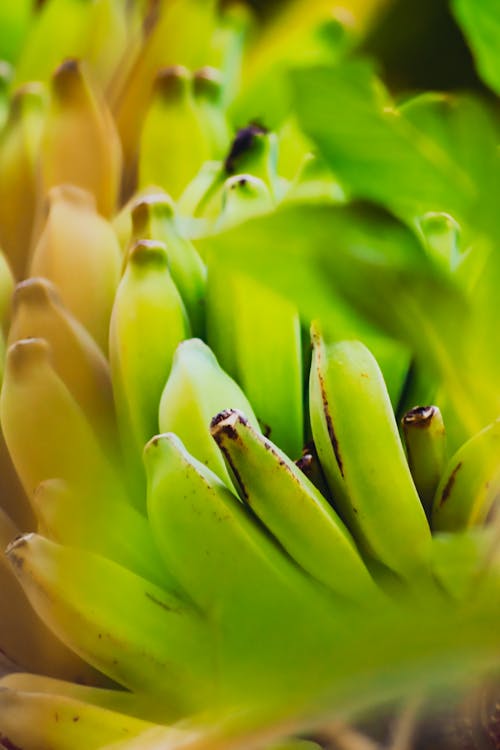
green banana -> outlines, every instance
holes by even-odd
[[[286,551],[305,571],[337,593],[359,602],[375,594],[375,587],[350,534],[331,507],[314,486],[282,451],[252,428],[243,414],[232,409],[220,413],[212,420],[211,433],[224,456],[242,498]]]
[[[4,59],[0,57],[0,131],[2,130],[7,120],[9,110],[10,96],[10,89],[13,71],[11,66]]]
[[[209,264],[207,300],[207,340],[220,360],[223,367],[237,380],[248,397],[264,430],[269,431],[274,441],[290,456],[299,458],[304,442],[303,426],[302,363],[302,352],[299,315],[293,304],[259,282],[236,272],[228,271],[219,264]]]
[[[427,516],[430,517],[433,499],[444,468],[446,448],[446,442],[445,429],[441,413],[437,406],[427,406],[425,407],[415,407],[406,413],[401,420],[410,470],[418,493]]]
[[[97,213],[95,202],[90,193],[73,185],[61,185],[50,190],[47,201],[47,215],[40,235],[34,248],[29,275],[47,278],[57,286],[63,303],[72,314],[85,326],[105,353],[107,350],[109,323],[113,301],[120,277],[121,263],[121,253],[117,238],[110,223]]]
[[[59,545],[35,534],[30,534],[17,539],[8,547],[6,554],[34,609],[62,641],[91,664],[120,684],[134,691],[156,694],[187,711],[197,705],[210,680],[210,647],[206,625],[194,609],[160,588],[111,561],[86,551]]]
[[[432,509],[432,528],[436,531],[458,531],[485,523],[497,499],[500,488],[500,420],[497,420],[478,433],[461,446],[448,463],[437,488]]]
[[[56,71],[52,80],[50,105],[42,140],[40,155],[40,174],[42,195],[55,186],[70,183],[86,190],[94,195],[99,212],[106,217],[111,217],[117,208],[119,195],[122,161],[121,146],[111,114],[103,97],[91,84],[84,65],[74,59],[68,59]]]
[[[0,134],[0,170],[2,177],[0,184],[0,245],[7,256],[15,276],[18,280],[25,276],[37,206],[37,171],[43,127],[47,106],[45,89],[39,84],[31,82],[16,91],[11,100],[7,121]]]
[[[132,236],[133,240],[149,239],[164,242],[167,248],[169,270],[186,306],[193,333],[199,336],[204,334],[204,304],[206,281],[206,267],[191,242],[182,236],[177,225],[174,206],[167,194],[157,193],[140,198],[133,204],[131,212],[132,224]]]
[[[224,163],[227,175],[243,174],[248,173],[262,180],[268,188],[274,202],[281,196],[282,190],[277,170],[278,156],[278,139],[276,134],[268,131],[262,126],[256,123],[250,123],[247,127],[240,129],[236,135]]]
[[[191,73],[185,68],[176,66],[162,70],[156,79],[153,98],[144,122],[140,145],[139,172],[139,186],[144,187],[150,184],[160,184],[175,200],[179,197],[188,183],[196,174],[203,163],[210,155],[207,137],[198,118],[193,98]]]
[[[191,339],[180,343],[175,354],[171,372],[161,397],[159,411],[159,424],[161,432],[173,432],[177,434],[191,454],[215,473],[224,482],[231,488],[232,483],[223,460],[210,435],[209,426],[212,416],[225,408],[237,408],[242,410],[248,417],[253,426],[258,429],[258,422],[246,397],[237,384],[222,370],[210,348],[199,339]]]
[[[21,691],[3,687],[0,692],[0,744],[7,743],[5,747],[21,747],[25,750],[44,750],[48,747],[54,750],[99,750],[109,743],[133,739],[154,725],[149,722],[93,705],[86,700],[82,701],[69,697],[36,692],[32,689]]]
[[[312,332],[314,347],[310,381],[310,416],[315,445],[336,506],[365,555],[379,562],[405,579],[422,569],[428,568],[431,554],[431,536],[427,521],[408,467],[389,398],[379,367],[368,349],[361,342],[349,341],[327,344],[315,326]]]
[[[206,132],[209,145],[210,159],[223,159],[230,143],[230,136],[228,124],[223,107],[224,83],[221,73],[217,69],[207,66],[195,72],[193,79],[193,92],[196,108],[202,127]]]
[[[12,297],[15,284],[13,274],[9,263],[4,254],[0,250],[0,329],[7,333],[9,328],[11,312]]]
[[[82,492],[62,480],[53,479],[42,482],[36,489],[32,501],[39,523],[39,531],[56,542],[94,552],[116,562],[157,585],[168,586],[169,590],[175,590],[179,588],[167,571],[159,555],[148,524],[144,516],[119,497],[119,492],[105,494]]]
[[[125,272],[117,290],[111,318],[109,347],[112,378],[119,426],[124,448],[133,476],[137,477],[137,502],[142,503],[144,499],[140,490],[143,482],[141,460],[143,447],[148,440],[158,432],[158,406],[162,391],[169,375],[175,350],[178,344],[189,335],[189,324],[183,303],[168,270],[168,252],[162,243],[150,240],[141,240],[134,245],[130,251]]]
[[[215,222],[216,229],[220,231],[272,209],[273,203],[271,195],[265,182],[261,179],[250,174],[243,173],[227,179],[223,184],[222,193],[221,211]]]

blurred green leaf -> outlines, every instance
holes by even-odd
[[[500,95],[500,3],[496,0],[453,0],[452,7],[455,15],[465,35],[469,42],[475,57],[478,70],[485,82]]]
[[[0,60],[5,60],[11,62],[15,62],[18,56],[31,16],[34,3],[33,0],[3,0],[0,4]]]
[[[319,67],[294,71],[295,103],[302,128],[315,142],[333,170],[356,197],[367,198],[390,208],[409,222],[429,211],[448,212],[466,225],[481,231],[489,231],[497,213],[492,211],[492,201],[484,201],[484,195],[492,186],[492,171],[497,157],[496,150],[497,134],[488,113],[480,104],[469,98],[422,97],[398,111],[374,74],[372,66],[364,60],[347,61],[335,67]]]

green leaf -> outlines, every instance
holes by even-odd
[[[500,95],[500,5],[497,0],[453,0],[452,5],[453,11],[472,49],[479,73],[485,82]]]
[[[295,103],[300,123],[307,135],[313,139],[334,172],[356,196],[369,199],[388,207],[409,222],[429,211],[442,211],[450,214],[466,225],[482,231],[489,231],[492,220],[491,201],[486,209],[483,204],[484,195],[491,183],[491,173],[497,158],[496,145],[498,138],[488,113],[480,104],[469,98],[424,97],[398,111],[373,73],[372,65],[362,60],[354,60],[332,67],[318,67],[294,71]]]

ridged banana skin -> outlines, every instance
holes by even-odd
[[[353,340],[327,345],[316,328],[312,330],[314,347],[310,381],[310,418],[315,445],[336,506],[363,552],[405,579],[421,569],[428,569],[431,553],[431,536],[426,517],[412,479],[401,442],[388,394],[379,368],[373,356],[362,343]]]
[[[482,524],[486,521],[500,495],[500,420],[496,420],[467,441],[450,459],[437,488],[432,511],[432,528],[436,531],[458,531]]]
[[[44,195],[54,186],[70,183],[93,193],[99,212],[105,217],[112,217],[118,205],[122,162],[121,145],[112,117],[104,100],[91,84],[84,65],[74,59],[68,59],[55,71],[51,88],[51,101],[43,136],[40,157],[40,186]]]
[[[67,308],[86,328],[104,352],[107,352],[109,325],[114,296],[120,279],[121,267],[121,250],[112,226],[97,212],[95,202],[90,193],[73,185],[61,185],[50,190],[47,199],[47,213],[41,233],[34,247],[29,276],[49,279],[58,288],[60,297]]]
[[[223,455],[239,489],[241,497],[292,558],[308,573],[336,593],[358,602],[373,598],[378,592],[358,552],[351,535],[335,512],[314,486],[286,455],[269,440],[255,431],[243,414],[235,411],[225,411],[213,418],[211,433]]]
[[[142,453],[145,443],[158,432],[158,407],[164,386],[169,376],[175,351],[179,343],[190,334],[189,323],[183,302],[169,272],[167,251],[163,243],[142,239],[134,245],[130,251],[125,272],[118,287],[111,318],[109,345],[112,379],[119,430],[131,485],[134,504],[143,510],[145,505],[145,480],[142,468]]]
[[[95,667],[115,681],[133,691],[157,694],[183,710],[192,710],[202,698],[211,674],[209,635],[205,624],[194,609],[167,592],[124,568],[102,557],[82,550],[56,544],[36,534],[30,534],[15,540],[8,548],[6,554],[35,611],[66,645]]]
[[[203,336],[205,328],[205,316],[206,270],[204,263],[191,242],[182,236],[176,223],[175,206],[167,195],[160,192],[137,199],[131,208],[132,226],[132,236],[134,240],[148,239],[164,242],[167,248],[169,270],[185,304],[194,336]]]
[[[161,397],[159,411],[159,426],[162,433],[172,432],[178,435],[189,453],[213,471],[229,487],[233,487],[223,459],[210,435],[209,425],[213,415],[226,408],[235,408],[244,412],[254,427],[258,429],[258,422],[251,406],[242,390],[222,369],[210,348],[199,339],[190,339],[181,343],[175,353],[172,370]]]
[[[32,688],[28,691],[19,691],[4,687],[0,691],[0,744],[5,747],[18,748],[25,750],[69,750],[99,750],[106,744],[134,738],[152,727],[151,723],[68,697],[34,692]]]

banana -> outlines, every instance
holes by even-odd
[[[107,361],[100,349],[83,325],[65,309],[53,284],[44,278],[30,278],[17,285],[13,300],[13,318],[9,333],[8,341],[9,345],[26,338],[44,338],[50,346],[54,368],[86,415],[102,445],[103,449],[113,452],[117,439],[110,371]]]
[[[203,130],[207,133],[209,145],[210,159],[223,159],[230,143],[230,136],[228,124],[223,107],[224,84],[221,73],[217,69],[207,66],[195,72],[193,80],[193,92],[196,109]]]
[[[207,63],[208,47],[215,21],[216,0],[209,0],[200,3],[199,0],[160,0],[156,9],[157,21],[145,38],[144,42],[136,52],[126,74],[120,78],[120,85],[115,88],[112,104],[114,114],[124,151],[126,182],[130,183],[130,175],[133,171],[138,149],[141,131],[156,77],[159,70],[168,66],[181,65],[194,70],[201,67]]]
[[[48,694],[77,700],[108,710],[150,721],[159,721],[172,720],[179,718],[173,713],[168,715],[168,707],[161,701],[159,706],[150,695],[141,694],[109,688],[91,686],[35,674],[16,672],[7,675],[0,679],[0,689],[5,688],[24,693]]]
[[[349,341],[327,344],[314,325],[312,331],[314,349],[310,380],[310,414],[314,440],[335,504],[363,553],[381,563],[398,575],[407,579],[417,572],[428,568],[431,551],[430,530],[407,464],[391,405],[380,369],[370,352],[358,341]]]
[[[12,271],[9,263],[4,254],[0,250],[0,329],[6,334],[9,329],[12,299],[15,283]]]
[[[53,750],[100,750],[105,744],[132,739],[154,726],[149,722],[69,697],[36,692],[32,689],[21,691],[5,687],[0,690],[0,742],[7,748],[21,747],[25,750],[45,750],[49,746]]]
[[[171,369],[173,356],[178,344],[189,335],[189,324],[184,305],[168,270],[168,252],[162,243],[149,240],[141,240],[134,245],[130,252],[126,269],[117,291],[113,309],[110,330],[110,361],[117,413],[125,454],[137,480],[137,493],[143,485],[141,458],[144,444],[158,432],[158,407],[161,395]],[[141,503],[143,499],[140,493],[136,501]]]
[[[49,345],[42,339],[27,339],[14,343],[8,350],[5,375],[0,400],[0,418],[7,446],[18,475],[29,498],[41,481],[58,477],[81,489],[119,492],[122,484],[109,459],[102,451],[93,432],[82,411],[52,366]]]
[[[291,699],[294,692],[301,693],[307,683],[312,690],[331,671],[331,639],[338,620],[338,606],[346,606],[300,570],[266,532],[256,518],[220,481],[206,466],[192,458],[174,434],[156,436],[146,447],[145,460],[148,477],[148,513],[153,530],[168,567],[203,611],[214,635],[218,682],[211,699],[226,710],[228,705],[269,705],[281,695]],[[318,666],[311,671],[311,662]]]
[[[44,120],[47,107],[45,90],[40,84],[30,83],[15,91],[11,101],[7,121],[0,135],[0,172],[2,176],[0,183],[0,245],[7,256],[15,277],[20,280],[26,273],[37,202],[37,170]]]
[[[131,211],[132,223],[132,236],[134,240],[148,239],[164,242],[167,248],[169,270],[186,306],[192,329],[194,335],[201,336],[204,332],[204,311],[206,279],[206,269],[204,264],[192,243],[181,235],[176,219],[173,201],[165,194],[157,193],[138,199],[134,204]]]
[[[428,406],[424,407],[415,407],[406,413],[401,420],[410,470],[418,493],[427,516],[430,516],[434,496],[444,468],[446,448],[445,428],[440,410],[437,406]]]
[[[302,351],[299,313],[294,304],[256,280],[227,268],[213,256],[208,259],[207,307],[207,340],[226,371],[236,379],[249,399],[264,430],[270,431],[273,441],[289,455],[297,459],[301,454],[304,442]]]
[[[291,460],[270,441],[255,431],[241,412],[229,410],[220,413],[211,422],[211,434],[224,456],[242,498],[287,552],[304,570],[336,593],[359,602],[376,594],[375,586],[358,552],[350,533],[328,503]]]
[[[160,184],[175,200],[179,197],[187,185],[194,177],[203,163],[210,155],[210,146],[205,132],[197,116],[192,89],[192,78],[190,72],[181,66],[177,66],[164,69],[158,74],[155,84],[153,96],[144,124],[140,144],[139,171],[139,185],[143,187],[152,184]]]
[[[223,460],[210,435],[209,424],[213,415],[226,408],[237,408],[245,413],[254,427],[258,428],[258,422],[246,397],[235,382],[222,370],[210,348],[197,338],[181,342],[175,354],[171,373],[161,396],[159,411],[159,426],[161,432],[173,432],[177,434],[191,454],[210,469],[231,488],[232,483]]]
[[[115,494],[100,495],[96,493],[81,492],[60,479],[51,479],[43,482],[35,489],[32,502],[39,522],[39,531],[54,541],[74,547],[78,547],[99,554],[124,566],[146,579],[158,585],[168,586],[169,590],[179,589],[172,577],[168,574],[158,552],[148,524],[144,516]]]
[[[281,195],[282,191],[277,171],[278,155],[278,139],[276,134],[268,131],[262,126],[256,123],[251,123],[246,127],[240,129],[236,135],[224,163],[227,175],[231,175],[248,173],[262,180],[268,188],[273,201],[277,200]]]
[[[223,167],[223,163],[219,161],[206,161],[192,180],[188,184],[177,202],[178,211],[181,216],[196,217],[201,221],[214,220],[219,215],[221,208],[221,191],[226,177]]]
[[[50,106],[43,135],[40,156],[40,175],[41,189],[44,195],[54,186],[70,183],[86,190],[94,195],[98,211],[105,217],[111,217],[117,208],[120,186],[122,159],[120,142],[110,113],[104,100],[91,85],[83,65],[75,59],[68,59],[58,68],[52,79]]]
[[[10,90],[13,71],[11,66],[2,56],[2,60],[0,62],[0,131],[2,130],[7,120],[10,100]]]
[[[99,683],[99,676],[92,668],[73,653],[55,637],[38,617],[32,608],[11,569],[4,554],[5,547],[20,534],[19,530],[0,507],[0,610],[2,614],[0,621],[0,652],[10,659],[17,669],[22,668],[70,680],[74,679],[90,685]]]
[[[162,589],[109,560],[83,550],[59,545],[33,533],[17,539],[8,547],[6,554],[32,605],[37,613],[65,644],[105,674],[130,690],[155,694],[185,710],[197,705],[211,678],[210,647],[206,625],[195,610]]]
[[[252,175],[243,173],[227,179],[224,183],[222,191],[221,210],[220,215],[216,218],[215,228],[220,231],[265,212],[271,210],[273,203],[270,192],[265,182],[259,178]]]
[[[76,0],[49,0],[33,16],[16,64],[14,83],[17,86],[33,80],[47,82],[55,69],[63,60],[69,57],[81,58],[84,53],[88,36],[92,31],[89,27],[89,17],[90,5]]]
[[[103,351],[107,351],[109,323],[113,301],[120,276],[121,262],[121,253],[118,241],[111,225],[97,213],[93,197],[86,191],[72,185],[64,185],[52,189],[49,193],[47,205],[47,214],[43,229],[34,249],[29,275],[47,278],[57,286],[64,305],[87,329],[97,342]]]
[[[122,0],[94,0],[88,11],[88,21],[90,32],[87,36],[85,48],[83,55],[95,79],[105,91],[113,79],[117,67],[121,62],[125,54],[129,52],[128,45],[130,41],[129,36],[128,23],[130,10]]]
[[[437,488],[432,509],[432,528],[436,531],[458,531],[485,523],[500,493],[500,420],[497,420],[475,435],[459,448],[448,463]]]

